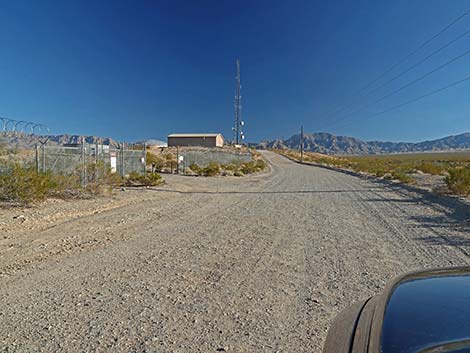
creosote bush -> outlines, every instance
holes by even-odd
[[[443,174],[445,170],[442,166],[428,162],[424,162],[416,168],[424,173],[434,175],[439,175]]]
[[[220,174],[221,170],[220,164],[219,164],[215,162],[211,162],[208,166],[202,169],[202,174],[206,176],[215,176]]]
[[[156,173],[147,173],[144,175],[142,175],[136,172],[131,172],[128,177],[124,178],[124,185],[129,186],[155,186],[159,185],[163,183],[163,179],[160,174]]]
[[[28,204],[37,201],[43,201],[54,187],[54,183],[50,174],[38,174],[32,169],[23,168],[15,164],[8,173],[0,175],[0,201],[22,204]]]
[[[242,162],[234,160],[230,163],[226,164],[220,164],[215,162],[211,162],[208,166],[203,168],[198,165],[194,163],[189,166],[189,169],[197,175],[208,176],[226,175],[241,176],[254,173],[259,172],[265,169],[267,165],[265,161],[261,159],[255,159],[249,162]],[[255,157],[261,158],[259,155]]]
[[[192,163],[189,167],[189,169],[193,172],[198,175],[202,175],[202,169],[198,164],[194,163]]]
[[[0,201],[9,205],[28,205],[43,201],[49,197],[66,199],[75,198],[84,198],[95,195],[111,192],[114,187],[125,185],[153,186],[161,184],[163,180],[159,174],[155,173],[144,175],[133,173],[126,179],[121,178],[118,174],[112,172],[102,163],[91,163],[87,168],[87,182],[85,187],[82,187],[80,172],[69,175],[46,173],[39,173],[33,168],[25,168],[17,164],[8,166],[2,166],[3,173],[0,176]]]
[[[391,173],[393,179],[394,179],[406,184],[413,183],[413,181],[414,181],[412,177],[402,172],[398,171],[395,171]]]
[[[457,194],[464,195],[470,195],[470,167],[460,167],[458,168],[450,168],[448,171],[449,175],[447,176],[445,180],[448,187],[451,191]]]

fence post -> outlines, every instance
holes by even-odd
[[[121,177],[123,177],[125,176],[125,172],[124,159],[125,161],[124,154],[124,143],[122,143],[121,146],[121,157],[120,155],[121,163]]]
[[[179,174],[179,146],[176,146],[177,151],[176,156],[176,174]]]
[[[145,142],[143,145],[143,175],[146,175],[147,157],[147,146]]]
[[[81,181],[82,187],[85,187],[86,185],[86,164],[85,157],[86,159],[85,152],[85,140],[82,136],[81,143],[81,148],[82,166],[82,172]]]
[[[46,171],[46,157],[45,146],[45,142],[42,146],[42,172],[45,173]]]
[[[39,175],[39,147],[37,143],[36,142],[35,149],[35,159],[36,167],[36,171]]]
[[[95,143],[95,181],[97,181],[99,177],[99,164],[98,166],[99,158],[99,147],[98,140],[96,140]]]

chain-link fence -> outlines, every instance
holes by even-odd
[[[39,172],[49,172],[54,174],[67,175],[78,175],[83,185],[99,177],[98,173],[110,172],[115,173],[123,177],[132,173],[146,174],[146,149],[144,145],[138,150],[126,148],[122,143],[117,149],[108,145],[96,144],[89,144],[84,141],[80,144],[62,145],[49,145],[46,143],[38,143],[35,148],[24,148],[18,149],[10,143],[0,150],[0,173],[8,173],[14,165],[19,165],[26,168],[34,168]]]
[[[103,165],[105,170],[109,170],[112,173],[117,173],[123,177],[131,173],[135,173],[144,174],[146,166],[146,152],[145,147],[139,150],[126,149],[123,144],[118,148],[112,148],[107,145],[93,144],[81,143],[83,144],[72,146],[50,146],[44,145],[36,147],[36,167],[39,172],[51,172],[55,174],[71,174],[78,173],[82,176],[82,180],[88,180],[88,172],[93,166],[98,164]]]
[[[179,155],[180,159],[179,164],[179,169],[184,170],[189,167],[193,164],[195,164],[202,168],[207,167],[210,163],[215,162],[221,164],[237,164],[249,162],[252,160],[252,155],[248,152],[233,152],[213,150],[191,150],[187,151],[183,150],[180,150]]]
[[[7,137],[7,136],[4,132],[0,132],[0,174],[4,173],[8,173],[14,165],[20,165],[26,168],[31,168],[35,167],[35,154],[33,149],[25,149],[15,140]]]

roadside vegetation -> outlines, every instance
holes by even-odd
[[[203,168],[196,164],[191,164],[188,169],[187,173],[202,176],[219,176],[217,175],[226,176],[242,176],[259,172],[263,171],[267,166],[266,162],[262,159],[255,159],[249,162],[244,162],[234,161],[231,163],[223,164],[212,162],[207,166]]]
[[[446,183],[451,191],[457,194],[464,195],[470,195],[470,167],[466,167],[450,168],[446,177]]]
[[[92,163],[87,166],[86,184],[83,187],[81,174],[79,171],[71,174],[57,174],[37,172],[35,168],[25,167],[18,164],[2,165],[0,176],[0,202],[4,205],[15,205],[22,206],[29,205],[43,201],[48,198],[72,199],[77,198],[87,198],[98,195],[103,195],[112,193],[113,189],[123,186],[153,186],[163,184],[163,178],[157,173],[147,173],[145,176],[138,173],[131,173],[124,178],[115,173],[111,173],[110,169],[105,167],[103,163]]]
[[[444,180],[448,190],[452,193],[460,195],[470,195],[470,152],[438,153],[424,153],[381,155],[355,156],[332,156],[309,152],[304,152],[304,162],[318,164],[343,169],[349,170],[389,180],[395,180],[407,184],[414,184],[419,175],[427,175],[439,177]],[[275,152],[289,157],[295,160],[300,160],[300,152],[293,150],[275,150]]]

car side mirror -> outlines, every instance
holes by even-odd
[[[470,267],[436,269],[409,273],[398,277],[391,281],[380,294],[358,303],[342,311],[335,319],[329,330],[324,346],[323,353],[424,353],[444,352],[465,353],[470,352]]]

